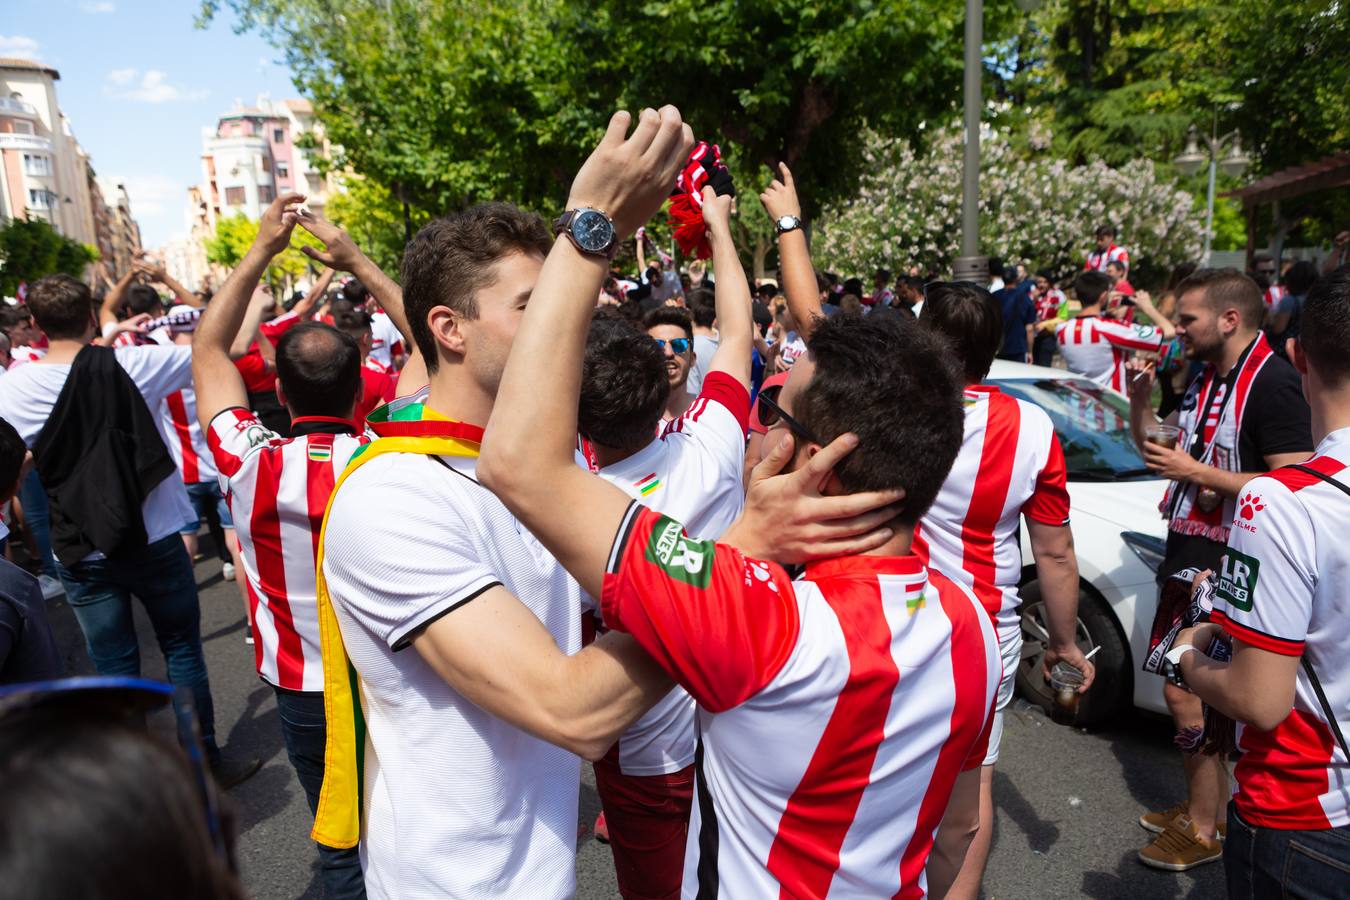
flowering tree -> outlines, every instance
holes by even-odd
[[[1137,274],[1158,273],[1177,263],[1200,256],[1204,223],[1194,213],[1192,196],[1160,178],[1152,162],[1140,158],[1115,169],[1098,160],[1082,166],[1017,148],[1008,132],[992,132],[981,140],[980,235],[983,252],[1064,274],[1080,268],[1099,224],[1116,225],[1120,243],[1129,249]],[[852,199],[827,207],[816,223],[815,257],[820,266],[842,272],[867,273],[879,266],[902,270],[914,265],[925,271],[948,272],[959,253],[961,192],[962,131],[947,128],[933,137],[926,154],[901,140],[884,138],[874,133],[865,136],[868,167]]]

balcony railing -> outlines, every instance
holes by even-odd
[[[32,117],[38,117],[38,111],[35,106],[20,99],[9,97],[0,97],[0,113],[7,114],[17,114]]]
[[[45,137],[13,133],[0,133],[0,149],[31,150],[47,152],[52,152],[53,145],[51,140]]]

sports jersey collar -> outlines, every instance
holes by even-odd
[[[925,569],[919,557],[913,554],[901,556],[879,556],[859,555],[840,557],[808,563],[805,568],[804,578],[808,581],[814,581],[821,578],[891,575],[914,576],[925,574]]]
[[[994,385],[980,384],[969,385],[964,389],[968,392],[988,394],[994,394],[1001,393],[1000,388]]]
[[[335,417],[321,416],[304,416],[292,419],[291,431],[294,438],[316,433],[329,434],[353,434],[357,431],[352,421]]]
[[[665,445],[664,441],[655,437],[651,442],[636,453],[601,469],[605,475],[616,479],[636,482],[646,478],[648,474],[654,472],[663,477],[661,462]]]

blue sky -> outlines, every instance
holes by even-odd
[[[232,15],[224,12],[207,31],[194,28],[197,0],[0,0],[0,56],[32,57],[58,70],[57,97],[99,175],[123,179],[148,248],[185,233],[186,188],[200,180],[201,129],[231,109],[237,98],[251,104],[261,92],[278,99],[298,96],[279,54],[254,33],[235,35]]]

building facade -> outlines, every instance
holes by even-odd
[[[125,188],[117,184],[112,192],[98,183],[89,156],[80,145],[66,116],[59,109],[55,82],[61,78],[57,70],[33,61],[0,57],[0,221],[19,219],[46,221],[63,236],[98,248],[111,277],[115,278],[125,271],[140,250],[139,228],[133,218]]]

